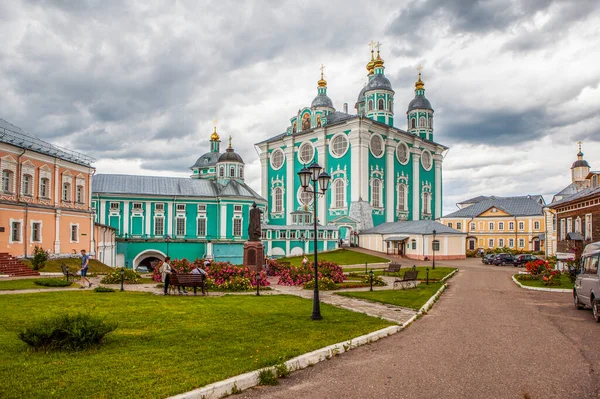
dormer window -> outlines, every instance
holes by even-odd
[[[230,177],[235,177],[235,167],[232,166],[230,169]]]

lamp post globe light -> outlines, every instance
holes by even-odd
[[[314,162],[307,167],[302,168],[298,173],[303,190],[307,191],[311,182],[312,184],[314,198],[313,205],[313,240],[314,245],[313,249],[314,253],[314,286],[313,309],[311,317],[312,320],[318,320],[322,319],[320,311],[320,307],[318,283],[318,270],[317,217],[316,211],[317,207],[317,199],[319,194],[324,196],[329,187],[331,178],[318,163]]]
[[[433,233],[432,252],[432,270],[436,269],[435,268],[435,253],[437,248],[436,247],[437,242],[436,241],[436,231],[434,228]]]

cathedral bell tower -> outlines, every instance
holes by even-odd
[[[430,102],[425,96],[424,82],[421,79],[422,66],[419,65],[418,70],[418,79],[415,83],[415,97],[409,104],[407,112],[407,116],[408,126],[407,131],[419,136],[424,139],[433,141],[433,110]]]
[[[587,161],[583,160],[583,155],[581,147],[582,143],[581,141],[578,142],[579,150],[577,156],[577,160],[573,163],[571,168],[572,180],[573,183],[577,182],[581,184],[585,184],[582,182],[586,182],[586,178],[590,171],[590,166]]]
[[[393,102],[394,92],[390,82],[384,74],[384,61],[381,57],[379,48],[382,44],[371,42],[371,60],[367,65],[369,81],[361,93],[364,91],[364,115],[369,118],[393,127],[394,121]],[[374,48],[377,48],[377,57],[374,59]],[[360,106],[357,102],[357,108],[359,108],[359,114],[361,114]]]

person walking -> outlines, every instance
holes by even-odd
[[[159,271],[161,273],[161,277],[164,285],[164,296],[168,295],[168,290],[170,279],[170,275],[172,272],[172,268],[169,262],[170,262],[170,257],[166,257],[162,265],[160,266]]]
[[[88,282],[88,287],[92,287],[92,284],[88,278],[86,277],[89,265],[89,255],[86,254],[86,250],[82,249],[81,251],[82,257],[81,269],[80,269],[78,274],[80,274],[81,278],[81,289],[85,289],[84,280]]]

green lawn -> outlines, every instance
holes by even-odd
[[[443,278],[455,270],[457,268],[447,267],[438,267],[434,270],[429,266],[420,266],[415,268],[418,272],[418,279],[425,280],[427,275],[426,268],[429,268],[429,276],[430,280],[439,280]],[[402,277],[406,271],[412,270],[412,267],[406,267],[402,266],[399,273],[388,273],[385,275],[393,276]],[[364,273],[364,269],[344,269],[345,272]],[[375,275],[383,275],[382,269],[373,269]]]
[[[389,259],[346,249],[340,249],[335,251],[320,253],[318,255],[318,259],[333,262],[339,265],[361,264],[368,263],[380,263],[389,262]],[[294,256],[296,257],[281,258],[277,261],[286,261],[296,266],[300,266],[302,261],[302,256]],[[313,254],[306,254],[307,258],[311,261],[313,260]]]
[[[36,285],[33,280],[44,279],[42,278],[34,278],[32,279],[22,279],[12,280],[0,281],[0,290],[16,290],[37,289],[60,288],[76,288],[80,285],[78,283],[74,283],[69,287],[51,287]]]
[[[97,293],[88,290],[74,292],[0,295],[0,374],[2,378],[0,397],[53,398],[101,398],[116,397],[161,398],[181,393],[233,376],[262,367],[275,364],[307,352],[389,326],[390,322],[322,304],[323,321],[311,321],[312,301],[292,296],[226,296],[220,297],[158,296],[145,293]],[[120,328],[109,335],[103,348],[79,353],[37,353],[28,351],[27,346],[17,338],[17,332],[30,323],[49,316],[83,310],[118,323]]]
[[[339,295],[369,300],[418,310],[439,290],[443,283],[431,283],[428,285],[421,283],[416,288],[374,291],[354,292],[345,292],[335,293]]]
[[[39,270],[39,272],[62,272],[61,266],[63,263],[69,267],[69,271],[74,273],[81,268],[81,258],[63,258],[59,259],[51,259],[47,261],[45,267]],[[114,270],[114,269],[104,264],[99,261],[94,259],[90,259],[88,273],[108,273]],[[22,262],[32,269],[31,261],[30,259],[23,259]]]
[[[573,284],[570,279],[568,275],[562,275],[558,276],[559,278],[560,285],[550,285],[552,286],[545,285],[543,281],[539,280],[521,280],[519,276],[527,276],[518,274],[514,276],[522,285],[534,287],[550,288],[561,289],[573,289]]]

